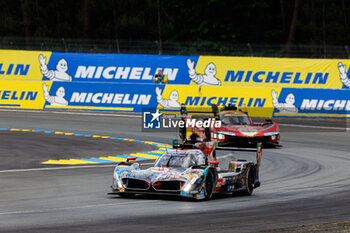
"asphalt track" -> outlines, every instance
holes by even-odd
[[[111,140],[105,136],[107,138],[103,138],[99,135],[77,135],[71,133],[57,132],[47,131],[43,132],[38,130],[34,132],[28,132],[26,128],[19,131],[21,129],[9,129],[11,130],[2,129],[0,132],[0,140],[2,144],[0,148],[0,156],[2,161],[0,164],[0,170],[9,169],[29,168],[42,167],[41,163],[50,160],[67,160],[72,158],[76,159],[87,158],[115,156],[117,154],[121,155],[149,151],[156,149],[156,147],[148,144],[133,142],[135,141],[117,140]]]
[[[176,232],[229,232],[288,231],[328,230],[345,232],[349,231],[350,209],[350,155],[349,150],[350,132],[328,128],[319,129],[314,126],[310,127],[298,126],[302,121],[285,123],[281,125],[283,147],[263,150],[261,173],[262,186],[254,191],[252,196],[237,196],[233,197],[217,196],[212,200],[204,202],[194,202],[181,200],[174,198],[148,197],[139,196],[132,199],[107,196],[112,179],[113,166],[107,165],[56,167],[42,165],[29,169],[13,166],[8,169],[4,166],[0,172],[0,231],[5,232]],[[37,129],[106,135],[169,143],[176,137],[176,133],[150,133],[140,132],[141,119],[136,116],[124,116],[117,114],[84,114],[26,111],[0,111],[0,128],[12,128]],[[222,151],[217,155],[223,167],[232,157],[249,159],[251,155],[226,152]],[[30,148],[32,153],[43,151],[39,143]],[[20,148],[25,149],[19,140],[12,144]],[[4,148],[9,142],[2,142],[0,147]]]

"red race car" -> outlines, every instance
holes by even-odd
[[[180,129],[180,133],[187,139],[191,138],[191,140],[195,139],[197,135],[199,140],[210,140],[217,141],[220,146],[226,146],[248,144],[253,144],[260,142],[267,144],[278,145],[280,141],[280,132],[278,124],[270,119],[260,124],[254,124],[247,112],[240,109],[239,110],[234,106],[225,106],[219,111],[217,106],[213,105],[211,114],[214,114],[215,119],[221,121],[221,126],[212,124],[210,128],[199,127],[187,128],[186,130]],[[188,116],[186,120],[195,118],[199,119],[204,117],[199,115],[197,116]],[[182,113],[193,113],[190,111],[182,110]],[[192,112],[196,114],[200,112]]]

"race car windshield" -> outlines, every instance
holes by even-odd
[[[183,153],[182,151],[177,153],[169,152],[164,153],[159,159],[155,165],[155,167],[177,167],[188,168],[194,166],[206,165],[205,164],[205,155],[201,152],[197,151],[187,152]]]
[[[235,116],[229,115],[224,115],[222,119],[222,123],[228,125],[250,125],[251,123],[248,116],[243,116],[239,115]]]

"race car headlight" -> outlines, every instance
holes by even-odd
[[[226,135],[232,136],[236,136],[236,133],[227,131],[219,131],[218,134],[221,134],[225,136]]]
[[[213,138],[217,138],[218,133],[217,135],[217,133],[213,133]]]
[[[278,132],[267,132],[269,133],[264,133],[264,136],[274,136],[278,135]]]
[[[192,189],[192,187],[196,186],[198,183],[199,185],[202,180],[202,177],[200,176],[196,176],[198,177],[193,178],[185,187],[183,191],[187,192],[188,194]]]
[[[188,193],[190,190],[192,186],[191,184],[187,184],[184,189],[185,190],[183,191]]]
[[[113,176],[114,180],[114,186],[118,187],[119,188],[123,188],[123,184],[122,183],[118,177],[118,176],[115,172]]]
[[[220,133],[218,135],[218,139],[225,139],[225,135]]]

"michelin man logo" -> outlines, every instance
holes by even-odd
[[[66,106],[68,105],[68,101],[64,99],[65,94],[65,90],[63,87],[59,87],[57,91],[56,92],[56,96],[50,96],[48,89],[48,86],[44,83],[43,85],[44,97],[46,101],[50,103],[51,106]]]
[[[219,86],[221,85],[221,81],[217,78],[215,77],[216,73],[216,67],[214,63],[210,63],[206,66],[205,73],[204,75],[196,73],[194,67],[194,61],[192,61],[189,59],[187,59],[187,63],[189,76],[196,84],[201,85],[208,85]]]
[[[49,70],[47,66],[46,61],[47,58],[40,54],[39,57],[39,59],[41,71],[42,74],[51,81],[72,81],[72,77],[65,72],[69,69],[68,68],[67,61],[64,59],[59,60],[59,61],[56,66],[56,70]]]
[[[274,90],[272,90],[272,102],[274,107],[279,110],[280,113],[298,113],[298,108],[296,108],[294,104],[295,102],[295,97],[292,93],[288,94],[285,100],[285,103],[282,103],[278,102],[277,95],[278,93]]]
[[[349,75],[350,69],[348,69],[347,73],[346,70],[346,65],[344,65],[340,62],[338,63],[338,67],[340,74],[340,79],[341,81],[345,86],[350,88],[350,73]]]
[[[158,87],[156,87],[157,100],[158,104],[159,104],[165,109],[178,109],[182,106],[177,102],[179,98],[179,96],[177,90],[173,90],[169,96],[169,99],[163,99],[161,92],[161,89]]]

